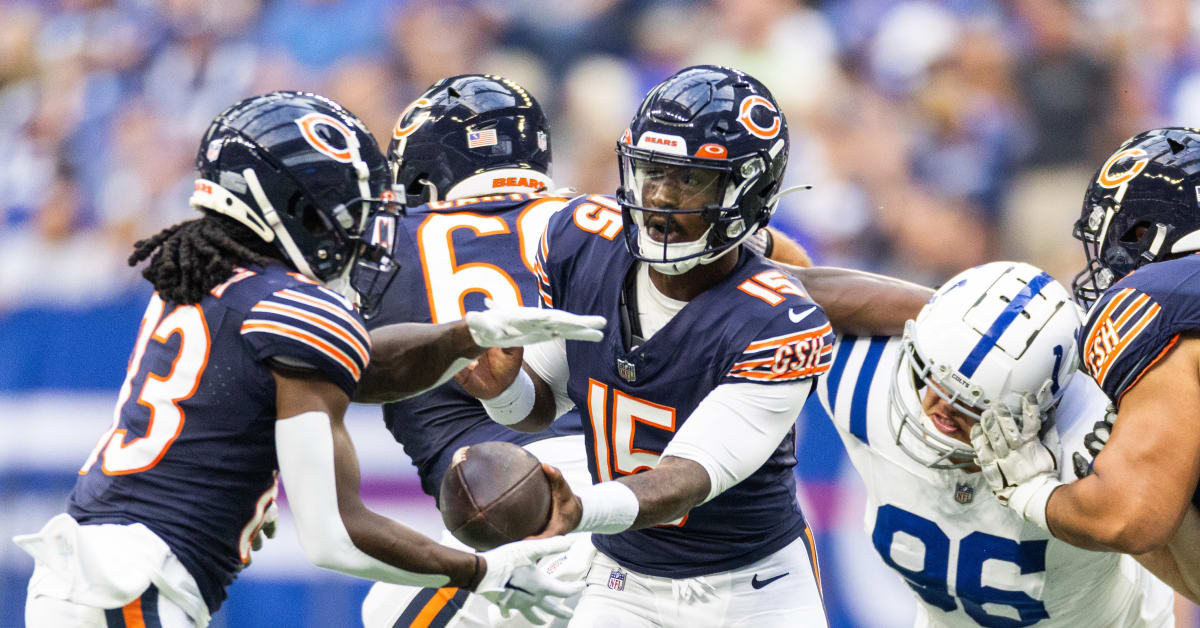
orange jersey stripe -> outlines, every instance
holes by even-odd
[[[425,605],[417,616],[410,625],[410,628],[428,628],[439,613],[453,597],[459,589],[455,587],[444,587],[438,589],[434,595]]]
[[[1091,352],[1092,347],[1103,326],[1103,321],[1108,320],[1113,312],[1128,296],[1134,292],[1133,289],[1126,289],[1113,297],[1102,313],[1094,319],[1096,321],[1088,337],[1084,347],[1087,352]]]
[[[1157,316],[1162,308],[1157,304],[1153,304],[1142,316],[1127,333],[1123,335],[1116,346],[1106,355],[1095,376],[1096,381],[1103,386],[1104,382],[1111,367],[1122,353],[1132,342]]]
[[[754,342],[747,346],[743,353],[751,353],[776,348],[805,339],[824,335],[833,331],[831,325],[827,321],[822,327],[802,332],[779,337],[766,339]]]
[[[122,608],[122,615],[126,628],[145,628],[144,616],[143,615],[141,598],[139,597],[123,607]]]
[[[368,339],[369,346],[369,335],[363,326],[352,316],[343,309],[335,307],[327,302],[294,290],[286,289],[275,293],[276,296],[292,299],[324,310],[334,314],[348,323],[357,332],[363,337]]]
[[[299,319],[324,329],[346,342],[358,355],[364,363],[369,360],[369,348],[342,328],[331,323],[327,320],[314,315],[302,309],[282,304],[269,302],[261,302],[252,308],[252,311],[270,312]]]
[[[760,381],[784,381],[796,379],[802,379],[822,374],[828,371],[832,367],[828,364],[808,368],[798,371],[787,371],[783,373],[777,374],[771,372],[755,371],[751,370],[729,373],[729,377],[736,377]]]
[[[327,343],[318,337],[304,330],[281,323],[274,323],[257,321],[242,324],[241,333],[252,332],[261,332],[270,333],[303,341],[341,364],[350,372],[356,381],[361,377],[361,370],[345,352]]]

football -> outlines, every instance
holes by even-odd
[[[539,533],[548,524],[551,508],[551,492],[549,482],[537,458],[519,446],[505,442],[491,441],[459,449],[454,455],[452,462],[441,483],[439,506],[445,526],[457,539],[477,550],[485,550]]]

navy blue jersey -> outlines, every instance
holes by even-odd
[[[731,274],[695,298],[641,346],[629,351],[620,325],[622,288],[635,263],[621,236],[621,213],[610,197],[593,196],[576,199],[550,219],[539,253],[539,274],[544,304],[574,313],[606,316],[610,323],[601,343],[566,341],[569,371],[568,393],[583,413],[590,468],[594,481],[604,481],[652,468],[674,434],[708,393],[723,383],[775,384],[814,378],[829,369],[834,337],[826,316],[795,281],[757,255],[743,250]],[[668,577],[690,577],[734,569],[769,555],[796,539],[804,531],[804,521],[795,498],[795,432],[793,428],[760,470],[707,503],[691,510],[680,522],[612,535],[592,535],[596,546],[619,563],[637,572]]]
[[[1079,338],[1079,345],[1082,367],[1101,387],[1110,399],[1116,402],[1176,343],[1181,333],[1200,331],[1200,255],[1189,255],[1178,259],[1149,264],[1126,276],[1108,290],[1092,308]],[[1191,500],[1200,508],[1200,489]]]
[[[103,436],[82,469],[68,504],[68,513],[82,524],[142,523],[163,539],[193,576],[211,612],[215,612],[225,598],[225,589],[249,557],[251,537],[278,490],[274,434],[276,388],[268,361],[314,369],[351,395],[369,356],[369,338],[355,309],[341,296],[278,265],[265,268],[241,269],[195,305],[177,305],[153,296],[146,311],[117,405],[112,428]]]
[[[537,283],[533,273],[537,246],[548,217],[566,203],[565,198],[516,193],[430,203],[410,209],[404,220],[386,216],[377,218],[370,232],[375,243],[390,246],[402,267],[381,301],[377,314],[368,321],[369,328],[400,322],[442,323],[460,320],[466,312],[483,310],[485,297],[500,305],[535,306],[538,300]],[[437,498],[441,480],[454,452],[460,447],[496,440],[523,445],[553,436],[581,433],[578,415],[574,410],[555,422],[550,430],[535,434],[517,432],[492,421],[478,401],[452,381],[422,395],[384,406],[385,424],[416,465],[424,491]]]

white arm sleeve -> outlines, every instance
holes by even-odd
[[[549,385],[554,395],[556,408],[556,418],[568,412],[574,405],[567,393],[567,386],[569,378],[569,369],[566,352],[565,339],[559,338],[553,340],[526,346],[524,350],[523,359],[525,364],[544,381]]]
[[[719,385],[705,397],[670,441],[662,455],[689,459],[699,464],[708,472],[711,487],[705,503],[748,477],[763,465],[775,450],[794,423],[813,385],[813,378],[797,382],[781,384],[736,383]]]
[[[337,501],[334,461],[333,438],[329,416],[323,412],[312,411],[276,421],[275,438],[281,478],[286,486],[289,506],[295,520],[301,545],[310,561],[317,566],[373,580],[423,587],[440,587],[450,582],[447,575],[414,573],[393,566],[370,556],[355,546],[340,516]]]

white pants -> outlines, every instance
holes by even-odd
[[[365,628],[390,628],[414,624],[418,618],[437,628],[523,628],[531,625],[518,612],[505,619],[500,617],[498,609],[485,599],[451,587],[432,589],[378,582],[373,585],[363,603],[362,617]],[[558,468],[574,491],[591,484],[591,477],[587,467],[584,439],[582,434],[550,438],[528,444],[523,447],[543,462]],[[444,532],[440,540],[441,544],[467,551],[474,551],[457,540],[448,532]],[[561,626],[566,622],[557,621],[550,626]]]
[[[211,619],[195,581],[161,538],[141,524],[80,525],[66,513],[53,517],[38,533],[14,537],[14,541],[35,559],[35,568],[28,587],[25,622],[29,628],[63,628],[105,626],[161,626],[165,628],[205,628]]]
[[[28,594],[25,611],[26,628],[151,628],[194,628],[196,625],[184,610],[170,600],[157,594],[157,588],[152,586],[146,594],[123,607],[107,610],[40,595]]]
[[[761,628],[803,628],[828,626],[818,581],[814,575],[815,558],[811,557],[805,542],[809,537],[805,535],[773,554],[742,568],[695,578],[674,579],[644,575],[624,569],[606,555],[598,554],[586,579],[587,585],[569,628],[707,628],[714,627]]]

